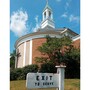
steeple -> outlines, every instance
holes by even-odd
[[[47,27],[51,28],[55,28],[55,27],[53,19],[53,13],[51,8],[48,3],[48,0],[46,0],[46,5],[43,11],[42,16],[43,17],[42,20],[41,24],[41,28],[46,28]]]
[[[46,0],[47,4],[48,6],[48,0]]]

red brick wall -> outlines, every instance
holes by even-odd
[[[44,57],[43,55],[40,54],[42,53],[37,50],[40,45],[41,47],[42,43],[45,43],[46,42],[46,38],[39,38],[37,39],[33,39],[32,42],[32,64],[33,64],[37,63],[35,61],[35,57],[39,57],[43,56]],[[23,43],[19,45],[18,48],[21,55],[18,59],[18,67],[23,67],[23,59],[24,51],[23,53],[24,49],[24,43]],[[28,42],[28,44],[26,46],[26,52],[27,50],[26,55],[26,60],[25,64],[28,65],[29,63],[29,51],[30,49],[29,44],[31,42]],[[74,40],[73,44],[76,48],[80,48],[80,39],[79,39],[75,41]]]
[[[35,57],[41,57],[42,55],[41,54],[37,49],[38,47],[42,45],[42,43],[45,43],[46,41],[46,39],[44,38],[40,38],[38,39],[34,39],[32,45],[32,49],[33,47],[32,52],[32,64],[36,63],[35,62]],[[76,48],[80,48],[80,39],[79,39],[75,41],[74,40],[73,44]]]
[[[41,54],[37,49],[38,47],[42,45],[42,43],[45,43],[46,41],[46,39],[44,38],[40,38],[38,39],[33,39],[32,42],[32,49],[33,47],[32,52],[32,62],[34,65],[35,61],[35,57],[41,57],[42,55]]]
[[[75,41],[74,40],[73,44],[76,48],[80,48],[80,39],[79,39]]]

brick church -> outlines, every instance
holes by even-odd
[[[17,68],[21,68],[27,65],[30,65],[35,63],[35,57],[41,56],[41,54],[37,49],[38,47],[42,45],[42,42],[43,44],[46,40],[46,35],[50,35],[48,36],[53,37],[61,38],[61,36],[65,36],[63,35],[69,36],[71,37],[73,42],[76,47],[79,47],[80,45],[80,35],[79,35],[75,32],[68,28],[55,28],[55,26],[53,18],[53,11],[49,5],[48,2],[47,2],[45,7],[42,13],[42,20],[40,28],[38,28],[37,32],[31,33],[23,36],[19,38],[18,39],[15,44],[16,52],[16,53],[20,53],[20,55],[17,59],[17,56],[15,62],[15,67]]]

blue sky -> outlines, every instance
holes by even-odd
[[[42,12],[46,4],[46,0],[10,0],[10,51],[11,53],[14,49],[14,46],[15,42],[19,37],[28,33],[36,32],[37,28],[39,28],[40,24],[40,23],[42,20]],[[53,11],[53,15],[55,23],[55,27],[58,28],[66,27],[69,28],[75,32],[79,34],[80,34],[80,1],[78,0],[47,0],[49,1],[49,5],[52,9]]]

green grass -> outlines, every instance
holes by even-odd
[[[65,79],[65,89],[63,90],[80,90],[80,80],[78,79]],[[25,80],[22,80],[18,81],[11,81],[10,84],[10,90],[27,90],[26,87],[26,81]],[[33,90],[57,90],[54,88],[50,89],[30,89]]]

